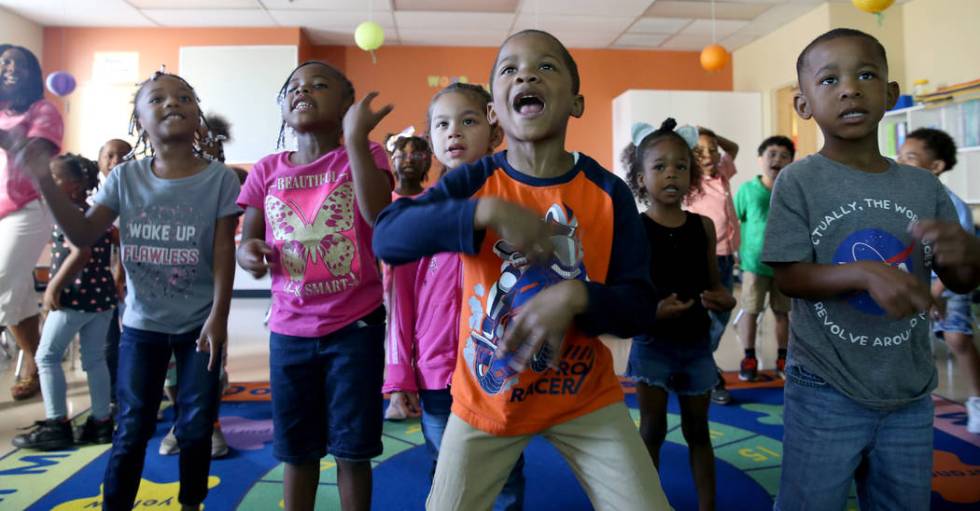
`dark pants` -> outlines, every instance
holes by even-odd
[[[114,310],[106,336],[105,358],[108,368],[110,383],[110,402],[115,403],[117,402],[116,392],[119,346],[121,334],[120,323],[120,311],[123,306],[121,302]]]
[[[220,397],[220,359],[212,372],[208,370],[209,353],[197,351],[198,328],[190,332],[174,335],[125,327],[120,341],[117,396],[119,406],[118,425],[104,479],[104,510],[131,510],[138,491],[148,442],[155,431],[157,411],[160,405],[164,380],[171,353],[176,357],[178,379],[178,405],[181,411],[177,419],[175,432],[180,450],[179,468],[180,476],[179,502],[183,505],[200,505],[208,493],[207,483],[211,459],[211,437]]]

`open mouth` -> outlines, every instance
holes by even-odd
[[[462,156],[465,152],[466,146],[462,144],[451,144],[447,149],[447,153],[451,155],[452,157],[457,158]]]
[[[514,99],[513,104],[515,111],[521,115],[528,116],[534,116],[539,114],[545,109],[545,103],[538,95],[531,93],[526,93],[524,94],[520,94]]]
[[[178,113],[171,113],[166,115],[165,115],[162,120],[164,121],[177,120],[181,120],[185,119],[185,115]]]
[[[859,121],[865,119],[868,114],[868,111],[863,109],[857,108],[851,108],[853,109],[848,109],[839,115],[839,118],[845,121]]]
[[[664,193],[665,192],[679,193],[680,191],[679,187],[678,187],[674,185],[668,185],[663,188]]]
[[[292,110],[302,112],[311,110],[315,108],[314,102],[305,97],[301,96],[294,100],[291,106]]]

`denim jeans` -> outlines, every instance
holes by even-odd
[[[220,397],[219,371],[220,359],[213,371],[208,370],[209,353],[196,351],[200,328],[181,334],[168,334],[124,327],[120,343],[117,397],[119,406],[118,427],[114,435],[112,449],[104,477],[104,510],[132,510],[141,478],[147,444],[156,429],[156,415],[160,404],[164,379],[171,353],[176,356],[178,376],[177,404],[181,411],[178,415],[175,432],[180,450],[179,460],[180,484],[178,499],[182,505],[199,505],[207,495],[207,481],[211,458],[211,436]]]
[[[451,394],[449,389],[441,390],[423,390],[419,392],[422,410],[421,425],[426,444],[433,460],[433,474],[439,451],[439,447],[448,422],[451,410],[452,400]],[[525,461],[522,453],[509,475],[504,487],[494,503],[493,511],[518,511],[523,509],[525,482],[523,471]]]
[[[109,373],[110,385],[110,400],[113,404],[117,401],[116,396],[116,384],[118,369],[118,358],[119,346],[121,335],[121,319],[124,308],[124,302],[120,300],[117,307],[114,311],[105,337],[105,359]]]
[[[933,452],[933,403],[929,395],[896,409],[879,410],[866,407],[841,394],[821,378],[798,365],[789,365],[785,390],[783,456],[781,479],[775,510],[840,510],[845,508],[852,481],[856,481],[860,510],[926,510],[930,505]]]
[[[113,311],[87,312],[64,308],[49,312],[45,320],[36,357],[39,373],[46,415],[47,419],[66,418],[68,413],[66,399],[66,383],[62,363],[63,354],[75,336],[79,334],[82,367],[87,376],[91,402],[91,415],[97,419],[106,419],[109,414],[110,380],[105,358],[104,345],[106,334]]]
[[[731,315],[731,311],[718,311],[708,310],[711,321],[709,335],[712,352],[716,351],[727,326]],[[733,274],[734,266],[734,256],[728,255],[726,256],[717,256],[717,260],[721,283],[729,292],[733,292],[734,282],[734,278]]]

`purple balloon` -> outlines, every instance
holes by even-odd
[[[73,92],[76,86],[75,78],[69,73],[65,71],[57,71],[48,75],[46,82],[47,87],[50,92],[58,96],[66,96]]]

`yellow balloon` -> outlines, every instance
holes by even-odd
[[[382,27],[378,24],[372,21],[366,21],[357,26],[354,36],[357,46],[366,51],[372,51],[380,47],[384,41],[384,32]]]
[[[885,10],[893,4],[895,0],[852,0],[852,4],[857,8],[867,13],[876,14]]]
[[[728,63],[729,55],[725,48],[715,43],[704,48],[700,55],[700,61],[702,68],[708,71],[716,71],[721,69]]]

